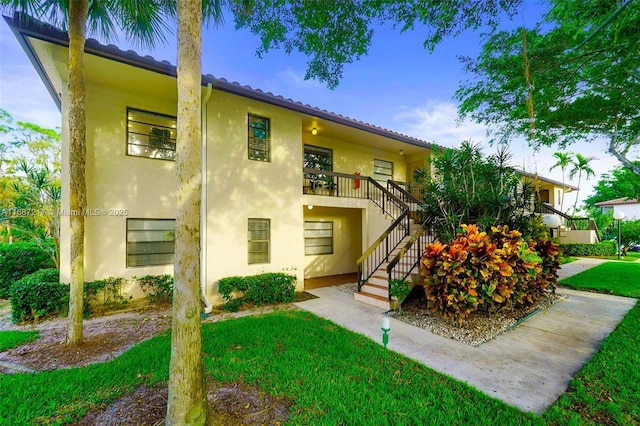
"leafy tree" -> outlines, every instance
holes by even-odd
[[[200,163],[200,83],[201,25],[203,17],[212,17],[215,23],[221,22],[223,5],[229,7],[238,27],[246,27],[261,37],[262,44],[257,53],[262,54],[273,48],[283,47],[290,53],[294,48],[311,57],[306,77],[325,81],[331,87],[335,87],[342,73],[342,66],[367,53],[373,31],[370,27],[375,22],[394,21],[402,25],[402,30],[410,30],[417,23],[426,25],[434,31],[427,36],[426,45],[432,47],[445,36],[469,27],[477,27],[487,22],[494,24],[500,10],[514,8],[521,0],[496,1],[492,0],[469,7],[464,0],[446,1],[383,1],[377,2],[355,1],[325,2],[266,0],[227,2],[213,0],[201,2],[205,12],[198,11],[201,0],[178,0],[178,132],[176,164],[178,211],[176,216],[173,321],[171,370],[167,416],[167,424],[203,424],[206,419],[202,370],[200,309],[199,216],[201,176]]]
[[[565,173],[567,169],[572,163],[573,153],[567,152],[556,152],[552,155],[558,160],[550,167],[550,171],[558,167],[561,169],[562,175],[562,184],[563,188],[560,207],[560,211],[563,211],[563,207],[565,192],[564,193],[565,181]]]
[[[53,263],[57,266],[59,262],[59,228],[58,213],[60,206],[60,136],[59,129],[47,129],[28,122],[15,122],[7,111],[1,110],[0,115],[3,122],[2,127],[4,135],[2,145],[9,148],[5,150],[2,160],[4,165],[0,179],[1,210],[0,217],[8,241],[18,240],[34,242],[51,255]]]
[[[618,167],[608,173],[602,174],[599,181],[595,185],[593,189],[594,193],[585,199],[585,205],[588,210],[592,211],[597,203],[619,198],[640,198],[640,177],[628,168]]]
[[[592,141],[604,137],[608,141],[608,150],[626,167],[640,175],[640,165],[632,160],[640,145],[640,97],[636,96],[640,88],[640,52],[638,48],[638,23],[640,19],[640,1],[627,1],[620,7],[620,2],[596,0],[549,0],[549,11],[536,27],[496,32],[486,40],[478,59],[464,58],[466,69],[472,76],[471,80],[463,82],[455,94],[461,102],[459,109],[460,115],[492,126],[491,133],[495,140],[507,141],[517,135],[529,135],[533,122],[534,134],[533,143],[550,146],[557,144],[562,147],[578,140]],[[523,71],[523,57],[529,60],[529,80]]]
[[[531,185],[523,184],[521,176],[509,164],[510,156],[503,146],[496,154],[483,158],[479,147],[469,142],[463,142],[460,149],[447,149],[435,153],[431,160],[434,173],[429,173],[430,167],[416,177],[425,195],[424,213],[433,218],[434,231],[439,239],[446,243],[454,239],[462,224],[476,224],[483,230],[490,230],[491,226],[507,225],[512,229],[518,229],[526,235],[531,231],[530,220],[533,214],[533,199],[534,191]]]
[[[572,161],[572,167],[569,173],[569,178],[573,179],[577,173],[578,177],[578,184],[577,182],[578,189],[576,192],[576,198],[573,209],[574,215],[577,210],[577,205],[580,185],[582,176],[584,174],[586,181],[591,177],[595,176],[595,173],[589,164],[593,160],[596,158],[592,157],[586,157],[579,153],[576,153]]]
[[[126,36],[137,40],[150,46],[159,34],[158,30],[163,27],[161,3],[146,1],[116,0],[111,1],[85,0],[52,0],[48,1],[26,0],[0,0],[0,6],[7,9],[25,12],[37,17],[46,18],[49,23],[65,27],[69,36],[68,77],[67,97],[69,106],[68,111],[68,122],[70,146],[69,151],[70,191],[70,210],[74,212],[83,212],[86,206],[86,184],[85,180],[86,146],[84,52],[87,26],[90,31],[107,37],[115,33],[114,22],[118,22]],[[84,275],[84,216],[80,214],[73,214],[69,216],[71,234],[70,249],[71,266],[70,281],[70,294],[67,339],[68,345],[76,345],[82,342],[83,289]],[[17,15],[19,19],[25,19],[23,15]]]

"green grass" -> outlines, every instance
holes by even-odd
[[[288,311],[256,317],[247,317],[203,326],[205,365],[208,375],[223,382],[240,381],[256,385],[274,396],[292,398],[291,418],[287,425],[324,425],[347,424],[352,425],[431,424],[525,425],[544,424],[539,416],[519,411],[464,384],[434,371],[403,356],[390,352],[387,365],[383,365],[381,346],[369,339],[346,330],[328,321],[304,312]],[[169,336],[164,335],[142,343],[112,362],[73,369],[39,373],[0,376],[0,424],[62,423],[77,420],[93,405],[106,404],[122,393],[131,391],[137,384],[167,381],[170,350]]]
[[[562,257],[560,260],[560,264],[565,264],[573,262],[579,259],[576,257]]]
[[[566,285],[579,290],[591,290],[628,297],[640,298],[640,264],[631,263],[607,262],[561,281],[561,284]]]
[[[39,337],[39,331],[2,331],[0,334],[0,352],[20,346],[26,343],[31,342],[35,340]]]
[[[640,303],[636,305],[604,342],[599,351],[575,377],[566,392],[541,416],[524,412],[491,398],[469,386],[432,370],[401,355],[390,352],[387,365],[383,365],[381,345],[306,312],[286,311],[255,317],[246,317],[203,326],[206,375],[222,382],[241,381],[258,386],[272,395],[292,399],[290,425],[412,425],[416,424],[529,425],[593,425],[597,424],[640,425],[640,369],[640,350]],[[168,380],[169,337],[166,333],[133,348],[112,362],[73,369],[32,374],[0,375],[0,424],[66,423],[78,420],[90,407],[107,404],[123,393],[130,392],[140,383],[154,384]],[[640,286],[637,279],[640,266],[611,261],[572,278],[592,289],[599,282],[601,291],[627,296],[640,295]]]
[[[627,262],[634,262],[640,259],[640,253],[638,252],[627,252],[627,256],[623,256],[619,259],[618,259],[617,254],[612,256],[602,256],[596,258],[600,259],[611,260],[619,260]]]
[[[551,424],[595,424],[640,425],[640,406],[638,397],[640,393],[640,354],[638,350],[640,343],[640,302],[637,303],[619,325],[603,343],[599,350],[581,371],[576,374],[568,389],[561,397],[545,414],[545,418]],[[577,289],[590,289],[621,296],[640,297],[640,265],[609,262],[585,271],[561,282]]]

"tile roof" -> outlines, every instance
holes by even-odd
[[[568,188],[572,190],[579,190],[579,187],[565,183],[564,183],[541,176],[540,175],[527,172],[519,170],[517,170],[518,172],[524,176],[531,178],[536,179],[536,178],[542,181],[553,184],[555,186],[561,187]]]
[[[596,206],[611,206],[618,205],[633,204],[637,204],[638,200],[634,198],[633,198],[621,197],[623,198],[619,198],[605,201],[593,204]]]
[[[202,78],[202,86],[210,84],[216,89],[281,107],[382,136],[420,147],[429,148],[437,145],[425,141],[349,117],[322,109],[255,88],[222,78],[217,78],[210,74],[204,74]],[[165,60],[160,61],[149,55],[143,56],[132,50],[125,51],[112,44],[104,45],[94,39],[88,38],[85,44],[85,52],[91,54],[176,78],[178,67]],[[21,43],[27,54],[37,68],[38,62],[28,45],[25,37],[31,37],[66,47],[69,43],[67,33],[46,23],[37,20],[27,15],[16,13],[13,18],[4,16],[5,20]],[[37,70],[47,85],[48,79],[43,74],[44,70]],[[60,96],[48,87],[50,92],[54,98]],[[60,105],[59,97],[56,101]]]

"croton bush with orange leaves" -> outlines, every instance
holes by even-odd
[[[424,287],[429,307],[447,317],[461,323],[470,314],[475,311],[495,312],[503,308],[530,305],[547,292],[554,292],[560,253],[559,245],[547,239],[537,240],[525,239],[519,231],[509,229],[506,225],[491,227],[491,233],[481,232],[477,226],[472,224],[466,225],[462,224],[462,232],[458,234],[456,239],[447,244],[437,241],[427,245],[421,264]]]

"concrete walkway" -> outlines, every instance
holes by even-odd
[[[572,377],[591,357],[597,350],[602,342],[635,304],[635,299],[563,289],[557,292],[568,297],[548,309],[535,315],[515,328],[478,347],[474,347],[436,335],[392,318],[389,348],[424,364],[433,369],[465,382],[493,397],[526,411],[541,413],[563,393]],[[378,308],[355,301],[352,295],[327,287],[309,291],[320,298],[298,303],[299,307],[380,342],[381,338],[381,316],[383,312]],[[595,265],[591,259],[582,259],[563,266],[563,278]]]

